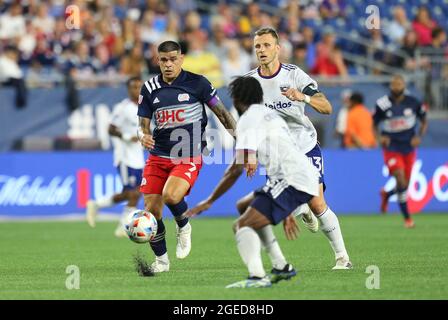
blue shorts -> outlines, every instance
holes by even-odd
[[[255,190],[254,197],[255,197],[250,206],[256,209],[269,219],[273,225],[276,225],[287,217],[299,206],[310,201],[313,196],[301,191],[296,190],[293,186],[289,186],[283,181],[279,181],[271,182],[259,189]]]
[[[316,167],[319,172],[320,176],[319,177],[319,183],[323,183],[324,192],[326,188],[324,177],[324,161],[320,147],[318,143],[317,143],[314,148],[307,153],[306,154],[312,164]]]
[[[143,169],[135,169],[127,166],[123,164],[119,164],[117,167],[117,170],[120,176],[122,184],[123,184],[123,190],[130,190],[135,189],[140,186],[142,179]]]

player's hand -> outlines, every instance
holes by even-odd
[[[140,141],[143,147],[149,149],[153,149],[155,144],[155,140],[153,139],[152,135],[146,134],[144,135],[143,135]]]
[[[246,176],[250,178],[251,178],[255,175],[257,168],[257,164],[256,162],[254,163],[248,163],[244,165],[246,172]]]
[[[380,136],[380,144],[383,148],[387,148],[390,144],[390,138],[387,136]]]
[[[204,200],[200,202],[196,205],[196,206],[188,211],[186,215],[188,217],[193,217],[200,214],[204,211],[208,210],[211,207],[212,203],[212,202],[208,200]]]
[[[411,146],[415,148],[419,146],[421,142],[421,138],[418,136],[414,136],[411,141]]]
[[[292,213],[287,218],[283,220],[283,226],[286,237],[289,240],[295,240],[300,232],[300,230],[295,217]]]
[[[282,92],[282,95],[286,96],[289,99],[293,101],[304,101],[305,99],[305,95],[301,92],[298,90],[294,88],[290,88],[287,90]]]

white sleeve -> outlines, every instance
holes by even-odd
[[[262,138],[261,136],[263,130],[260,130],[256,124],[258,122],[257,119],[253,119],[249,117],[242,117],[238,122],[236,130],[236,143],[235,150],[246,150],[257,151],[258,149],[259,143]]]
[[[318,90],[318,85],[316,81],[309,76],[309,75],[299,68],[298,68],[293,71],[295,72],[294,77],[295,86],[298,90],[302,92],[307,86],[311,85],[311,89]]]
[[[115,106],[112,113],[111,118],[110,124],[111,124],[117,127],[121,127],[121,126],[123,122],[123,113],[121,110],[121,103],[116,105]]]

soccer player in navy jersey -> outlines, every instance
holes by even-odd
[[[426,108],[421,102],[414,97],[405,93],[406,85],[404,78],[400,75],[395,75],[392,79],[390,85],[390,95],[386,95],[377,100],[376,107],[373,118],[379,142],[383,148],[384,160],[389,170],[389,174],[396,178],[396,188],[388,192],[383,189],[381,191],[381,210],[383,213],[387,211],[388,200],[393,194],[397,194],[399,206],[405,220],[405,228],[411,228],[415,226],[413,219],[409,215],[407,203],[407,191],[412,170],[413,165],[416,157],[416,147],[420,145],[422,136],[426,133],[428,125],[426,118]],[[417,123],[419,119],[420,125],[418,132],[416,134]],[[379,126],[381,122],[384,125],[380,133]]]
[[[172,41],[165,41],[158,46],[158,59],[161,73],[145,82],[140,92],[138,114],[140,121],[139,138],[143,146],[151,151],[145,167],[140,191],[144,194],[145,208],[155,216],[158,222],[158,229],[156,237],[149,243],[156,256],[155,262],[150,267],[152,272],[162,272],[169,271],[169,262],[165,238],[165,228],[162,218],[162,211],[163,205],[167,205],[176,220],[177,238],[176,257],[183,260],[191,251],[191,226],[188,218],[184,214],[189,210],[184,198],[189,193],[197,178],[202,165],[202,152],[206,145],[203,136],[207,123],[206,104],[218,118],[222,124],[234,134],[236,123],[219,98],[216,90],[204,76],[182,70],[183,56],[179,43]],[[150,128],[152,118],[155,126],[151,134]]]

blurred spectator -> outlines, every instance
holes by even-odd
[[[226,43],[226,57],[222,61],[221,66],[224,80],[226,87],[236,76],[240,76],[245,74],[251,70],[250,57],[247,53],[240,49],[239,42],[235,40],[231,40]]]
[[[161,42],[161,39],[163,35],[163,33],[154,27],[155,19],[155,15],[154,11],[148,10],[146,10],[143,15],[143,18],[141,22],[141,40],[145,43],[157,43]]]
[[[48,13],[48,6],[45,2],[41,2],[37,10],[37,15],[33,18],[32,23],[34,27],[35,28],[40,32],[44,33],[45,35],[49,35],[53,32],[55,23],[55,19],[51,16]]]
[[[324,76],[333,76],[337,75],[344,76],[348,75],[348,72],[340,50],[335,44],[336,39],[333,31],[328,30],[324,32],[322,41],[317,45],[317,55],[316,62],[312,70],[311,69],[312,73]]]
[[[15,102],[17,108],[22,108],[26,106],[27,102],[27,91],[24,79],[23,78],[23,73],[18,64],[19,58],[19,52],[17,48],[10,46],[5,49],[3,54],[0,57],[0,84],[7,86],[11,86],[15,88],[16,94]]]
[[[321,17],[320,18],[319,6],[322,1],[320,0],[304,0],[300,1],[301,14],[301,18],[305,19],[316,20],[320,19]]]
[[[120,64],[120,73],[124,75],[128,75],[130,77],[137,76],[141,76],[144,70],[145,65],[145,61],[143,57],[143,48],[141,43],[135,43],[133,48],[121,59]]]
[[[168,0],[168,4],[170,9],[175,13],[180,16],[184,16],[187,12],[195,11],[197,7],[195,1],[193,0]]]
[[[121,20],[125,19],[127,15],[127,11],[128,7],[127,0],[114,0],[115,4],[113,7],[114,11],[114,15],[119,19]]]
[[[245,53],[250,57],[251,63],[251,68],[253,68],[258,65],[258,61],[256,56],[254,50],[253,38],[251,34],[241,34],[240,37],[239,41],[242,48]]]
[[[185,24],[184,29],[186,30],[190,30],[195,31],[200,29],[201,23],[201,19],[200,15],[197,12],[193,11],[189,11],[185,17]]]
[[[417,39],[417,35],[414,30],[410,30],[406,32],[403,41],[403,45],[401,49],[406,55],[406,57],[398,57],[395,65],[401,68],[405,68],[406,70],[413,71],[418,68],[425,67],[425,68],[429,66],[429,61],[427,57],[421,57],[418,61],[416,58],[416,51],[418,47]]]
[[[93,63],[97,74],[107,74],[111,76],[115,74],[116,66],[116,62],[114,58],[112,58],[106,45],[104,44],[99,44],[95,49],[95,55]]]
[[[74,52],[70,51],[68,53],[65,60],[63,60],[64,65],[63,66],[64,74],[70,77],[71,80],[75,81],[79,81],[80,85],[86,87],[91,87],[95,85],[95,78],[94,76],[96,71],[93,58],[90,54],[90,50],[88,45],[86,41],[82,40],[75,44],[75,48]]]
[[[344,0],[324,0],[320,6],[319,8],[320,14],[323,19],[333,19],[339,17],[344,17],[345,15],[345,10],[346,4]]]
[[[149,50],[148,49],[148,54],[146,58],[146,65],[148,74],[153,75],[151,74],[156,74],[160,73],[160,68],[158,62],[158,54],[157,50],[158,44],[151,44]]]
[[[417,14],[412,26],[417,35],[417,39],[418,45],[423,46],[430,45],[432,40],[432,30],[436,27],[436,23],[431,17],[428,8],[422,5],[418,10]]]
[[[223,76],[221,69],[220,61],[216,55],[210,52],[205,51],[206,34],[200,31],[187,30],[186,34],[186,38],[188,46],[188,50],[184,59],[183,68],[188,71],[205,76],[212,84],[216,88],[221,88],[224,84]]]
[[[239,28],[241,33],[251,33],[255,31],[260,28],[261,24],[261,22],[260,17],[261,13],[259,5],[255,2],[252,2],[247,5],[245,12],[240,18],[239,21]]]
[[[178,41],[179,33],[179,17],[174,13],[170,13],[169,15],[168,13],[166,27],[164,31],[161,36],[160,42],[162,42],[168,40]]]
[[[446,52],[446,46],[447,36],[445,30],[439,27],[436,27],[432,32],[432,39],[431,46],[434,51],[443,56]]]
[[[18,3],[13,3],[10,7],[7,13],[0,15],[0,40],[13,40],[13,43],[10,43],[16,45],[20,37],[24,35],[26,31],[26,27],[25,18],[22,14],[22,6]]]
[[[300,21],[298,17],[293,15],[289,15],[286,21],[286,28],[285,33],[287,34],[288,38],[293,45],[297,45],[298,43],[303,41],[303,35],[299,32],[300,26]]]
[[[349,107],[347,115],[347,119],[346,130],[344,134],[344,146],[347,148],[359,148],[364,149],[376,147],[376,141],[374,133],[374,129],[372,116],[368,109],[363,104],[363,97],[361,93],[354,92],[349,99]]]
[[[206,47],[206,50],[216,55],[220,60],[224,59],[227,53],[226,42],[227,39],[224,28],[225,26],[225,21],[219,16],[214,16],[212,19],[212,31],[211,36]]]
[[[344,139],[346,131],[347,123],[347,119],[348,111],[350,103],[350,97],[352,96],[352,92],[350,89],[346,89],[341,92],[341,96],[340,96],[342,104],[341,105],[337,114],[336,119],[334,136],[340,140],[340,147],[344,149]]]
[[[38,61],[40,65],[45,66],[52,67],[55,61],[55,55],[48,42],[44,36],[42,36],[37,38],[37,40],[35,48],[32,54],[32,59]]]
[[[280,35],[279,43],[280,45],[279,60],[282,62],[287,63],[292,59],[293,51],[293,47],[291,43],[289,42],[288,38],[284,35]]]
[[[18,49],[20,50],[21,54],[22,63],[26,63],[30,61],[32,55],[35,49],[38,35],[36,34],[35,29],[31,21],[29,19],[26,23],[26,32],[20,39],[18,43]]]
[[[307,48],[306,44],[302,42],[298,44],[294,47],[292,60],[292,64],[296,65],[301,68],[301,69],[307,73],[309,68],[308,67],[306,59],[307,55]]]
[[[225,32],[226,37],[231,37],[231,38],[235,37],[238,31],[238,26],[236,22],[235,23],[236,18],[238,15],[234,12],[233,8],[228,5],[224,3],[220,3],[219,5],[218,3],[218,13],[220,17],[222,17],[223,28],[224,34]]]
[[[306,58],[308,69],[310,69],[314,67],[316,62],[317,50],[314,37],[315,39],[314,31],[312,28],[307,26],[303,28],[302,32],[307,49],[307,58]]]
[[[411,29],[411,24],[407,17],[406,12],[403,6],[396,6],[393,10],[393,20],[387,23],[384,29],[384,34],[393,42],[401,45],[405,35],[407,31]]]

